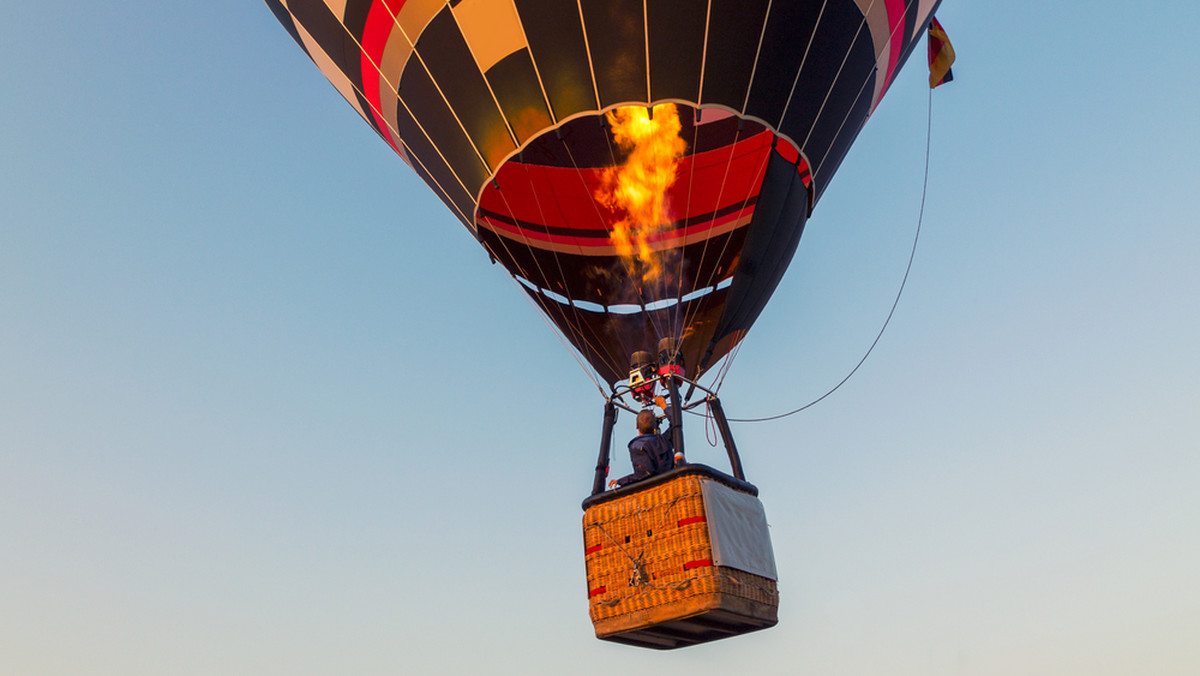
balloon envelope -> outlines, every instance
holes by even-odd
[[[660,337],[679,337],[690,375],[698,377],[743,338],[774,291],[800,239],[808,214],[926,27],[940,0],[643,0],[265,0],[282,24],[344,98],[420,176],[498,262],[507,269],[602,378],[612,384],[627,377],[631,352],[654,349]],[[611,201],[612,170],[629,158],[610,110],[666,103],[643,116],[677,115],[683,151],[672,157],[672,181],[662,190],[667,215],[638,241],[664,270],[650,275],[640,259],[632,262],[618,230],[624,214]]]

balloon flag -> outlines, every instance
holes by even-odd
[[[612,383],[626,379],[631,352],[653,349],[662,337],[679,338],[690,378],[699,377],[741,340],[761,312],[788,266],[810,211],[922,34],[939,0],[280,0],[265,0],[281,23],[344,98],[424,181],[517,281],[603,380]]]
[[[936,18],[931,19],[927,30],[928,40],[928,56],[930,72],[929,80],[931,89],[952,81],[953,77],[951,67],[957,57],[945,31]]]

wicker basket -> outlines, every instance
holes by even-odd
[[[590,615],[598,638],[651,648],[670,649],[723,638],[773,626],[777,621],[778,593],[774,579],[715,564],[703,483],[715,481],[753,497],[758,493],[753,486],[704,466],[691,465],[627,488],[587,499],[583,523]]]

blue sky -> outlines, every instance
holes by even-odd
[[[596,642],[587,616],[578,504],[591,485],[602,399],[516,287],[417,179],[341,100],[259,2],[9,3],[0,26],[0,601],[0,674],[309,674],[606,673],[923,674],[1194,674],[1200,667],[1200,422],[1199,130],[1200,90],[1192,44],[1200,13],[1193,3],[1058,2],[1035,8],[946,1],[939,15],[959,53],[955,83],[934,92],[929,193],[915,265],[894,320],[862,370],[824,403],[781,422],[735,428],[747,471],[766,505],[780,573],[780,625],[761,633],[664,655]],[[876,335],[903,275],[920,205],[928,97],[916,58],[886,97],[814,213],[789,273],[739,355],[721,393],[731,416],[766,416],[806,404],[844,377]],[[688,431],[691,458],[724,466],[696,424]]]

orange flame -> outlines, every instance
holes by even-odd
[[[602,185],[596,194],[597,199],[619,213],[624,211],[625,217],[612,224],[612,240],[630,275],[645,283],[661,281],[665,268],[662,255],[651,246],[651,236],[663,231],[672,219],[666,193],[675,180],[678,161],[686,150],[686,142],[679,137],[681,126],[676,106],[669,103],[654,106],[652,114],[643,106],[624,106],[605,114],[620,149],[628,154],[626,162],[605,172]]]

